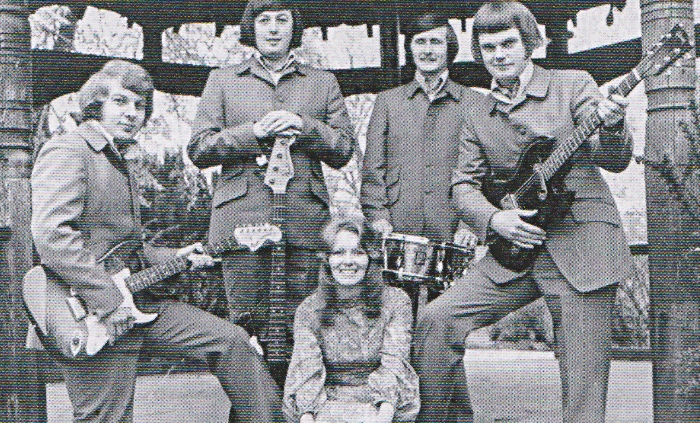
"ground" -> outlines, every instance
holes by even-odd
[[[470,387],[477,423],[506,422],[561,423],[561,398],[557,364],[551,352],[518,351],[510,350],[468,350],[465,356],[465,367]],[[142,377],[137,380],[134,423],[177,423],[190,422],[211,423],[226,422],[229,403],[214,377],[207,373],[171,373],[162,375]],[[649,423],[653,422],[652,405],[652,365],[648,362],[613,361],[611,370],[606,421],[610,423]],[[49,423],[70,422],[71,410],[64,384],[49,384],[47,388]]]

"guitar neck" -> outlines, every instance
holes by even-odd
[[[185,270],[187,270],[189,263],[187,259],[183,257],[178,257],[161,264],[154,266],[129,276],[125,281],[127,286],[132,293],[136,293]],[[226,251],[237,248],[240,245],[234,239],[230,239],[216,244],[211,244],[204,247],[204,253],[210,255],[218,255]]]
[[[549,181],[556,173],[571,157],[578,149],[603,123],[597,112],[593,112],[581,122],[578,125],[571,136],[564,142],[560,144],[546,161],[542,164],[541,171],[546,181]],[[610,92],[623,96],[627,96],[641,80],[638,76],[636,70],[626,75],[622,82],[617,86],[610,89]]]
[[[284,310],[286,306],[286,261],[285,242],[276,245],[272,250],[271,255],[271,262],[270,305],[272,309]],[[284,229],[284,223],[287,203],[285,194],[280,194],[274,193],[272,202],[273,210],[272,222],[276,225]],[[271,325],[274,327],[281,324],[284,328],[286,316],[281,313],[271,313],[270,318]]]

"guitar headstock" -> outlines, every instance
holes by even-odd
[[[692,44],[689,37],[682,24],[677,24],[651,49],[636,68],[635,68],[641,79],[651,76],[658,75],[666,70],[670,66],[693,48]]]
[[[234,230],[234,236],[238,244],[248,247],[252,251],[256,251],[267,242],[278,243],[282,238],[282,233],[279,227],[267,223],[265,224],[239,227]]]
[[[285,194],[288,182],[294,177],[294,170],[291,156],[290,147],[295,142],[296,136],[287,137],[277,136],[271,152],[267,170],[265,176],[264,183],[270,187],[275,194]]]

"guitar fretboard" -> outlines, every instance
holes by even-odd
[[[539,170],[545,181],[549,181],[579,148],[603,123],[597,112],[593,112],[579,123],[573,132],[571,136],[557,146],[557,147],[542,165]],[[626,75],[618,86],[610,89],[610,93],[615,93],[626,97],[641,80],[636,69]],[[533,174],[515,193],[516,198],[521,199],[532,187],[537,186],[540,182],[539,174]]]
[[[147,288],[165,279],[175,275],[187,269],[189,264],[187,258],[179,257],[141,271],[128,277],[125,281],[127,286],[131,292],[135,293]],[[211,255],[218,255],[226,251],[235,249],[240,246],[234,239],[229,239],[219,243],[208,245],[204,247],[204,253]]]

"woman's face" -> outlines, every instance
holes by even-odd
[[[365,276],[369,261],[369,257],[365,251],[361,249],[360,240],[357,234],[346,230],[342,230],[337,233],[333,247],[329,255],[329,263],[333,277],[338,284],[345,286],[357,285]]]

